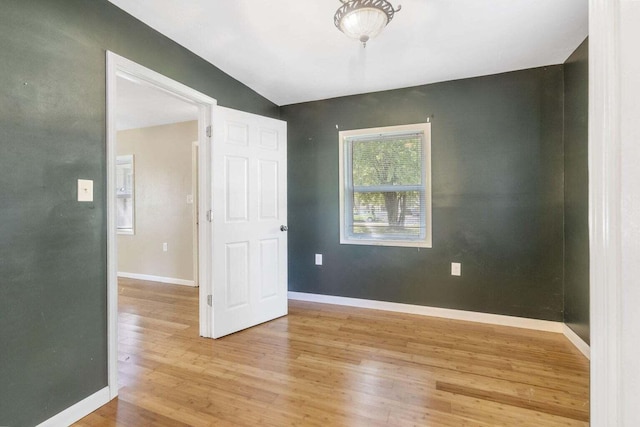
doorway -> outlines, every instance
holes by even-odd
[[[114,398],[118,392],[117,372],[118,348],[117,335],[118,321],[118,258],[117,241],[119,236],[126,237],[118,234],[118,208],[122,212],[122,206],[118,206],[117,188],[118,138],[118,119],[119,115],[118,94],[118,87],[127,86],[129,90],[145,90],[147,95],[152,91],[187,106],[190,114],[197,122],[195,133],[188,142],[189,161],[191,161],[191,148],[194,138],[198,145],[197,168],[197,182],[204,183],[210,181],[210,145],[206,130],[210,128],[212,111],[217,103],[215,99],[209,97],[149,69],[111,52],[107,52],[107,209],[108,213],[107,230],[108,327],[108,343],[109,363],[108,372],[110,397]],[[210,338],[210,309],[207,303],[207,297],[210,293],[209,269],[203,260],[210,259],[210,228],[207,221],[202,221],[212,201],[206,190],[207,185],[198,185],[198,194],[184,194],[184,204],[188,204],[192,199],[197,205],[198,239],[197,258],[199,266],[197,277],[193,277],[193,284],[199,284],[199,331],[201,336]],[[161,241],[159,246],[162,253],[171,251],[169,242]],[[135,219],[131,224],[131,234],[136,232]],[[132,161],[135,181],[135,155]]]

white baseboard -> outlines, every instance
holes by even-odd
[[[70,407],[59,413],[53,417],[46,420],[36,427],[50,427],[67,426],[72,424],[104,405],[110,401],[110,396],[109,387],[106,387],[91,395]]]
[[[568,326],[565,323],[563,326],[563,333],[568,340],[588,359],[590,360],[590,346],[581,338]]]
[[[128,278],[166,283],[171,284],[188,286],[195,287],[195,283],[193,280],[189,280],[174,278],[158,276],[143,274],[123,272],[117,272],[118,277]]]
[[[586,358],[590,360],[590,346],[563,322],[550,321],[484,313],[434,307],[361,299],[317,294],[288,291],[288,299],[356,307],[383,310],[404,313],[483,323],[522,328],[563,334]]]
[[[564,323],[560,322],[542,320],[468,311],[390,302],[360,299],[344,297],[315,294],[295,292],[290,291],[288,294],[289,299],[332,304],[374,309],[404,313],[483,323],[522,328],[558,333],[563,333]]]

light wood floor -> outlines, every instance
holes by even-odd
[[[207,426],[212,425],[245,426],[384,426],[586,426],[589,418],[589,381],[588,362],[562,335],[371,310],[294,301],[290,301],[288,316],[218,340],[198,338],[197,289],[125,279],[120,282],[119,353],[120,397],[81,420],[77,426]]]

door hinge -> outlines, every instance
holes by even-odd
[[[208,222],[212,222],[213,218],[213,214],[212,210],[208,210],[206,214],[206,218]]]
[[[212,306],[212,295],[207,295],[207,302],[208,306]]]
[[[206,135],[207,137],[211,137],[212,135],[212,126],[210,125],[206,127]]]

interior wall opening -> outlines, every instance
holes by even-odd
[[[188,310],[193,312],[197,320],[197,305],[192,304],[197,291],[174,289],[179,286],[198,287],[197,206],[198,178],[197,174],[198,115],[198,107],[152,86],[119,76],[117,80],[116,117],[116,210],[119,329],[118,355],[120,360],[127,359],[127,350],[138,343],[131,329],[153,329],[153,325],[146,325],[144,314],[130,311],[132,298],[156,300],[177,292],[184,292],[191,300]],[[177,308],[168,304],[163,310],[163,318],[170,319]]]
[[[210,203],[210,161],[210,146],[207,134],[216,100],[178,82],[111,52],[107,52],[107,196],[108,216],[107,229],[109,394],[112,399],[118,395],[119,359],[127,356],[119,351],[119,292],[132,294],[130,286],[118,286],[119,280],[138,281],[143,289],[134,291],[141,297],[164,298],[160,292],[189,293],[188,311],[192,313],[191,330],[195,336],[210,337],[210,309],[206,298],[210,292],[209,267],[206,260],[210,259],[210,224],[202,220]],[[134,329],[146,321],[135,317],[141,313],[126,313]]]

